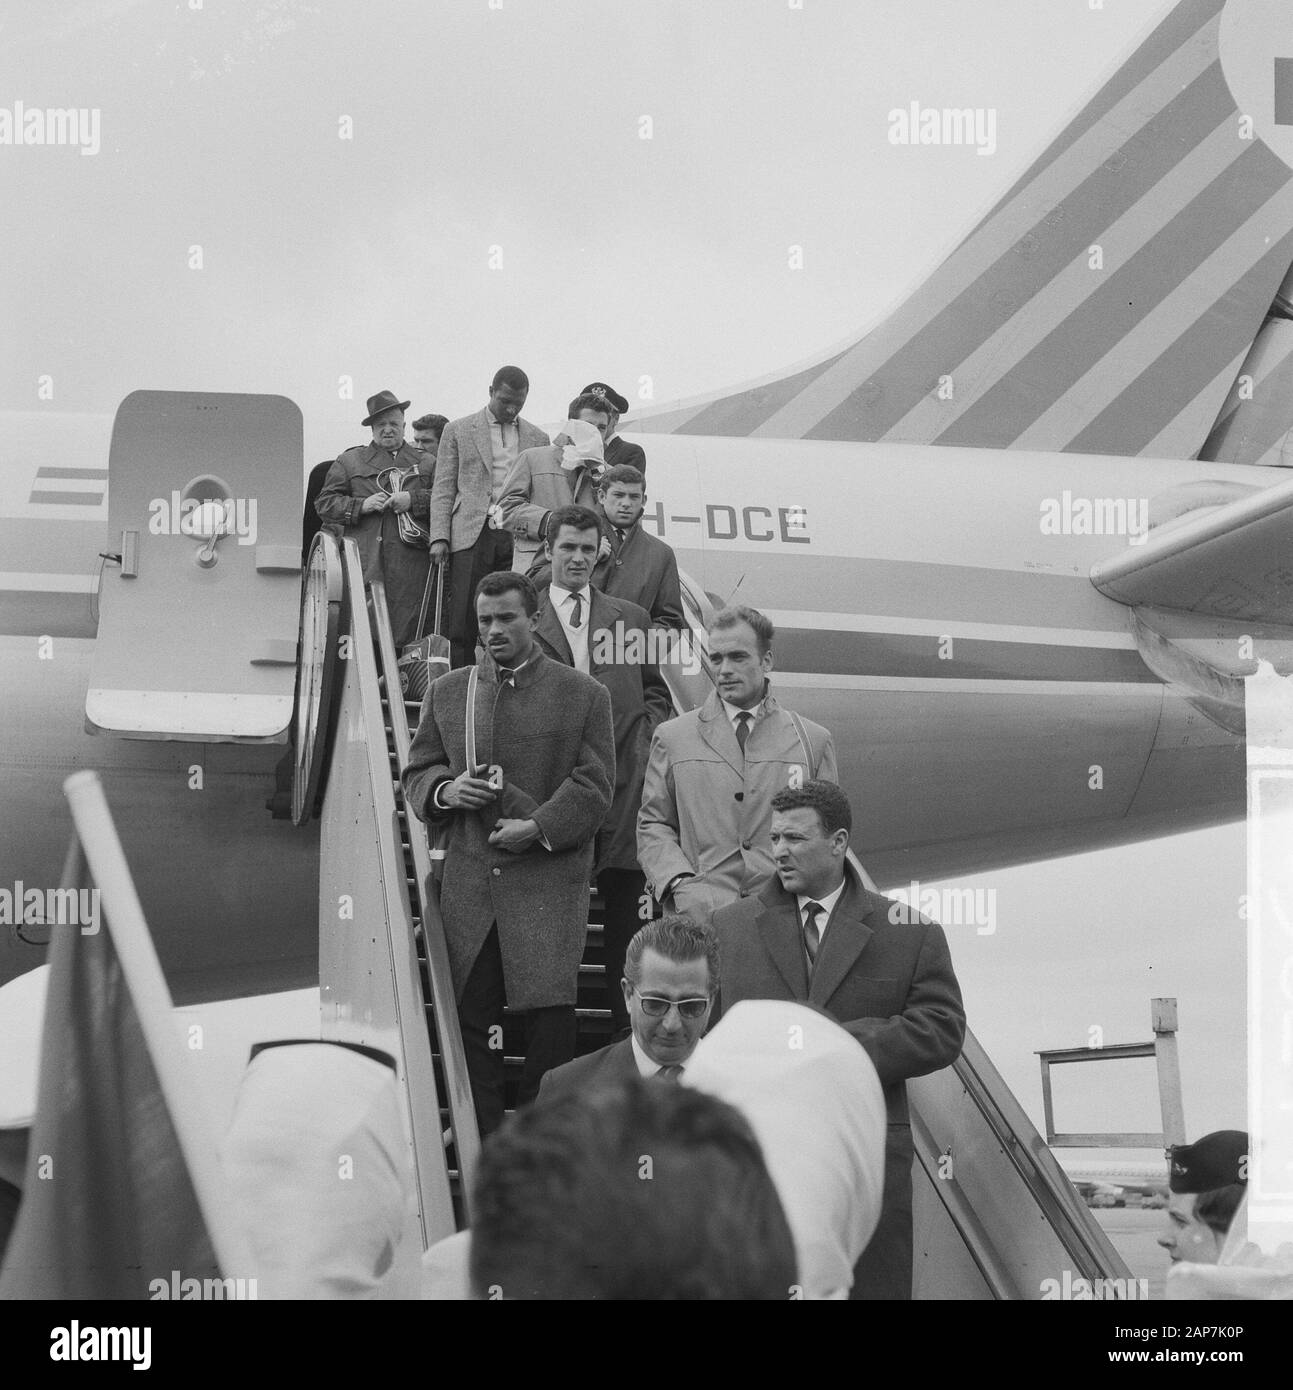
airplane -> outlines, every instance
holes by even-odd
[[[877,327],[817,359],[731,391],[643,413],[624,433],[648,450],[648,525],[676,549],[697,624],[710,604],[748,602],[776,623],[774,690],[785,703],[832,729],[865,866],[880,887],[956,876],[1223,823],[1244,815],[1243,679],[1262,657],[1290,670],[1293,602],[1286,559],[1293,522],[1293,348],[1293,36],[1242,0],[1180,0],[919,288]],[[0,447],[0,666],[6,716],[0,731],[0,885],[57,885],[68,841],[61,781],[79,767],[100,769],[177,1004],[236,998],[317,984],[321,903],[318,823],[298,826],[268,811],[297,706],[302,460],[300,411],[281,397],[180,391],[132,393],[112,419],[39,411],[7,414]],[[257,502],[257,534],[212,539],[185,529],[184,502],[223,495]],[[0,984],[41,963],[43,933],[8,922],[0,949]],[[706,689],[704,672],[679,679],[695,695]]]
[[[1083,1199],[1093,1206],[1126,1206],[1128,1196],[1140,1197],[1142,1204],[1151,1205],[1165,1202],[1168,1192],[1167,1163],[1139,1162],[1131,1160],[1111,1161],[1102,1163],[1076,1160],[1061,1154],[1057,1156],[1061,1166]]]

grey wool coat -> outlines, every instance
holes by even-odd
[[[451,820],[440,897],[456,997],[461,998],[468,976],[492,923],[497,922],[508,1005],[519,1010],[575,1003],[579,964],[585,941],[595,837],[610,807],[615,778],[614,739],[609,695],[599,681],[546,657],[536,644],[533,661],[516,672],[515,683],[499,682],[492,658],[481,658],[476,705],[477,762],[501,766],[504,787],[498,801],[482,811],[437,811],[430,802],[436,785],[466,769],[466,698],[470,667],[450,672],[431,683],[402,780],[408,804],[422,820]],[[487,837],[499,817],[534,818],[551,849],[536,841],[519,854],[491,846]]]

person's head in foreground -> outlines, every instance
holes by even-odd
[[[1172,1195],[1167,1212],[1167,1230],[1157,1241],[1167,1252],[1172,1265],[1182,1261],[1216,1265],[1233,1218],[1246,1190],[1248,1137],[1244,1131],[1215,1131],[1188,1145],[1171,1146],[1169,1185]]]
[[[518,1112],[484,1145],[472,1205],[470,1276],[474,1295],[487,1299],[613,1299],[638,1300],[787,1299],[796,1281],[794,1246],[783,1208],[750,1125],[733,1107],[709,1095],[654,1081],[635,1078]]]
[[[778,1191],[794,1237],[799,1276],[797,1296],[806,1299],[847,1298],[856,1263],[875,1230],[881,1211],[887,1126],[883,1093],[873,1062],[857,1040],[832,1019],[811,1006],[786,1001],[746,1000],[737,1003],[699,1044],[681,1078],[681,1085],[706,1091],[737,1107],[753,1128]]]

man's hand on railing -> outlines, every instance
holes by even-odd
[[[489,836],[489,843],[494,846],[518,854],[527,848],[539,838],[540,831],[536,822],[531,819],[518,819],[500,818]]]

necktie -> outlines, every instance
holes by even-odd
[[[748,711],[740,711],[736,717],[736,735],[743,757],[745,752],[746,744],[749,734],[750,725],[754,716]]]
[[[625,533],[623,529],[618,527],[613,527],[619,545],[622,546],[625,538]]]
[[[582,601],[581,594],[577,592],[573,594],[573,602],[570,626],[577,629],[581,626],[582,614]]]
[[[656,1074],[656,1078],[669,1082],[677,1083],[680,1075],[683,1069],[681,1065],[677,1064],[669,1064],[660,1067]]]
[[[820,947],[820,931],[817,920],[823,909],[820,903],[811,900],[803,906],[804,922],[803,929],[805,945],[809,961],[809,972],[810,976],[815,965]]]

